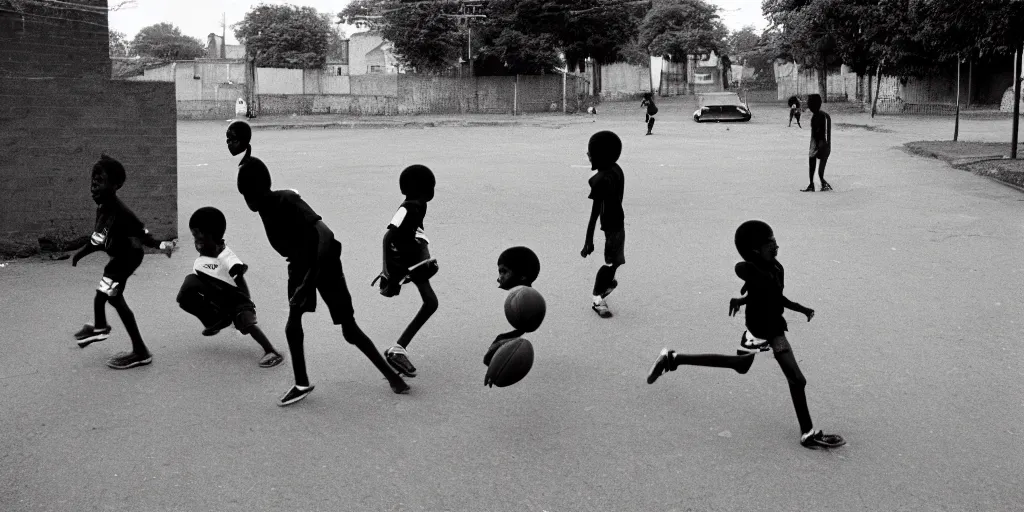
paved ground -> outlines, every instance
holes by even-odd
[[[344,261],[361,325],[381,348],[396,338],[419,304],[413,289],[387,300],[368,285],[379,269],[379,236],[400,201],[396,176],[405,165],[423,163],[436,170],[439,185],[425,225],[443,269],[434,280],[442,307],[412,344],[412,359],[420,370],[410,395],[397,397],[321,311],[306,320],[307,355],[316,391],[303,403],[281,410],[273,402],[290,385],[290,367],[260,370],[255,342],[229,333],[202,339],[198,322],[176,308],[173,297],[195,254],[187,242],[172,259],[148,255],[126,294],[156,358],[150,367],[123,372],[108,370],[102,362],[129,343],[113,311],[114,337],[81,351],[69,335],[91,317],[91,299],[104,259],[96,254],[73,270],[69,263],[19,259],[0,268],[3,364],[0,368],[0,510],[457,510],[461,511],[792,510],[1020,510],[1024,464],[1020,323],[1024,230],[1019,221],[1024,195],[1006,186],[901,150],[905,141],[950,138],[950,120],[837,114],[829,176],[836,192],[805,194],[807,129],[785,128],[786,108],[757,111],[751,124],[695,125],[688,104],[666,102],[652,137],[645,137],[638,106],[606,104],[593,122],[546,128],[526,126],[408,130],[257,131],[256,152],[273,170],[276,187],[297,188],[344,242]],[[811,411],[818,427],[845,435],[850,445],[829,454],[802,449],[785,380],[771,356],[761,356],[745,377],[722,369],[682,369],[648,387],[643,375],[661,346],[688,352],[732,352],[743,328],[741,319],[726,316],[728,299],[738,293],[732,230],[748,218],[763,218],[775,226],[791,298],[818,310],[813,323],[789,314],[791,340],[806,377]],[[179,130],[179,226],[197,206],[218,205],[228,216],[228,242],[252,267],[249,279],[264,330],[284,349],[285,266],[234,189],[235,161],[223,148],[224,123],[181,123]],[[599,128],[618,131],[625,143],[627,261],[609,303],[618,316],[602,321],[589,310],[587,296],[598,261],[579,258],[588,211],[586,141]],[[534,247],[543,262],[537,286],[550,307],[543,327],[531,336],[538,357],[530,376],[510,389],[484,389],[482,355],[493,336],[506,328],[494,266],[499,251],[515,243]],[[961,139],[998,142],[1009,138],[1009,119],[962,122]]]

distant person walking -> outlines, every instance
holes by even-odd
[[[788,103],[790,109],[789,114],[789,123],[786,127],[791,127],[793,120],[795,119],[798,125],[798,127],[802,128],[800,123],[801,113],[801,103],[798,97],[794,95],[789,98],[787,103]]]
[[[817,166],[819,179],[821,186],[820,191],[831,191],[832,187],[824,178],[825,167],[831,152],[831,119],[828,114],[820,110],[822,105],[822,97],[818,94],[811,94],[808,98],[808,105],[813,114],[811,121],[811,137],[809,151],[809,186],[801,191],[810,192],[815,191],[814,184],[814,178],[816,159],[820,162]]]

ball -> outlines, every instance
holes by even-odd
[[[520,286],[510,291],[504,303],[505,316],[513,328],[526,332],[532,332],[538,329],[544,319],[546,311],[546,305],[542,295],[530,286]]]
[[[518,382],[526,376],[532,367],[534,356],[532,345],[529,341],[523,338],[516,338],[504,344],[495,352],[487,369],[487,378],[494,386],[501,387],[509,386]]]

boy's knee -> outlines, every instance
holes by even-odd
[[[425,298],[423,303],[422,310],[429,314],[433,314],[438,310],[439,306],[439,302],[436,296],[430,296]]]

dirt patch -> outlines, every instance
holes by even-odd
[[[1007,160],[984,161],[967,165],[963,167],[977,174],[989,177],[1010,185],[1019,190],[1024,191],[1024,160],[1019,159],[1015,160]]]
[[[1024,144],[1018,144],[1018,159],[1014,160],[1009,159],[1010,143],[990,143],[959,141],[917,141],[904,144],[905,148],[912,153],[922,156],[937,158],[946,162],[956,168],[962,169],[997,180],[1024,192]]]
[[[843,123],[837,123],[833,124],[838,128],[848,128],[863,129],[871,132],[884,133],[894,133],[893,130],[882,128],[877,126],[861,124]]]

